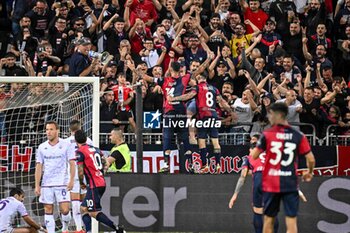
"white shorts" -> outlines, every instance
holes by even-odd
[[[57,203],[66,202],[70,202],[70,193],[66,188],[66,187],[61,186],[63,187],[42,187],[41,190],[41,194],[39,198],[39,202],[45,204],[54,204],[56,200]]]
[[[86,194],[87,190],[86,192],[86,189],[82,190],[81,191],[80,184],[79,180],[74,180],[74,184],[72,189],[71,192],[71,193]],[[85,181],[85,178],[84,179]]]

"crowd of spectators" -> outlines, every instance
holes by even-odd
[[[314,124],[318,138],[325,137],[327,126],[334,124],[339,125],[338,134],[350,134],[350,0],[308,0],[292,1],[284,0],[250,1],[240,0],[63,0],[13,0],[0,2],[0,76],[72,76],[83,79],[85,75],[101,77],[101,121],[110,123],[102,125],[101,132],[109,132],[114,126],[127,125],[131,132],[136,128],[133,114],[135,107],[135,96],[133,86],[137,81],[142,81],[143,111],[162,110],[162,89],[155,84],[157,80],[169,75],[169,63],[176,61],[180,62],[182,74],[194,72],[201,67],[208,71],[208,82],[218,88],[224,98],[235,111],[238,122],[253,123],[252,129],[232,124],[231,115],[219,108],[218,112],[223,122],[221,132],[260,132],[268,126],[269,105],[277,101],[285,102],[289,107],[288,121]],[[10,98],[12,86],[0,85],[0,98]],[[300,127],[305,133],[309,132],[310,128]]]

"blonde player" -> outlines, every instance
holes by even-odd
[[[38,202],[43,203],[45,215],[44,217],[48,233],[55,233],[55,222],[53,214],[53,206],[56,200],[59,205],[59,209],[61,214],[63,227],[63,232],[68,231],[68,225],[71,218],[70,209],[70,196],[69,192],[72,188],[74,183],[75,169],[75,156],[68,153],[69,144],[64,140],[58,137],[59,133],[59,127],[57,123],[53,121],[49,121],[45,123],[47,141],[39,145],[36,156],[35,181],[35,193],[40,197]],[[70,176],[68,173],[68,161],[70,168]]]
[[[37,223],[29,216],[25,207],[23,203],[24,197],[24,191],[19,188],[14,188],[10,190],[10,197],[6,198],[0,200],[0,233],[22,233],[47,232],[42,226]],[[17,216],[18,212],[24,220],[30,227],[23,227],[13,228],[12,223],[13,217]]]
[[[81,200],[83,200],[85,196],[86,192],[86,188],[85,190],[81,190],[78,175],[78,169],[77,165],[76,165],[74,181],[74,184],[70,194],[72,206],[72,213],[73,217],[76,227],[76,233],[83,233],[82,224],[82,218],[80,210]],[[69,143],[69,147],[68,151],[69,155],[75,155],[78,148],[74,137],[76,131],[80,130],[81,129],[81,125],[79,121],[77,120],[73,120],[70,122],[70,126],[71,136],[65,140]],[[87,138],[87,142],[88,146],[93,144],[91,139]]]

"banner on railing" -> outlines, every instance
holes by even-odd
[[[316,146],[311,147],[316,159],[316,164],[315,175],[329,175],[350,176],[350,147],[338,146]],[[8,145],[0,145],[0,172],[9,172],[22,171],[27,172],[35,168],[35,148],[31,147],[21,147],[17,145],[10,146]],[[221,159],[220,164],[222,169],[222,173],[239,173],[243,161],[243,157],[247,155],[249,150],[249,146],[231,146],[223,145],[221,148]],[[161,145],[144,145],[143,173],[157,173],[163,165],[164,161],[162,147]],[[175,147],[171,149],[170,162],[170,167],[171,173],[186,173],[188,170],[188,162],[185,158],[183,150],[179,150]],[[201,162],[198,147],[192,147],[192,159],[196,167],[201,167]],[[209,173],[213,174],[215,170],[215,159],[211,155],[213,150],[209,146],[208,151]],[[130,149],[133,157],[132,162],[132,171],[137,173],[137,162],[135,149],[135,145],[130,145]],[[108,154],[113,145],[102,145],[100,148]],[[305,159],[301,158],[299,165],[300,171],[306,168]]]

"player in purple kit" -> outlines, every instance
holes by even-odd
[[[86,195],[81,205],[82,218],[85,225],[85,229],[87,233],[91,233],[91,217],[111,228],[118,233],[123,233],[125,232],[122,226],[118,226],[112,221],[101,211],[102,209],[100,202],[106,188],[106,185],[103,173],[105,166],[106,162],[101,151],[97,148],[86,144],[87,138],[85,134],[82,130],[76,131],[74,136],[76,142],[78,146],[78,150],[76,151],[78,168],[78,175],[80,184],[82,189],[87,189]],[[84,174],[86,179],[87,183],[88,184],[84,184]]]
[[[196,76],[198,84],[192,91],[186,94],[174,97],[168,96],[168,101],[173,102],[186,101],[195,97],[196,97],[197,117],[198,122],[199,121],[203,123],[201,124],[196,123],[197,127],[197,132],[199,149],[202,162],[202,166],[199,172],[202,173],[209,173],[209,168],[207,164],[207,157],[206,140],[208,135],[210,136],[213,146],[214,150],[214,154],[216,161],[216,172],[219,173],[221,172],[220,164],[221,148],[218,139],[218,128],[214,126],[219,122],[221,127],[221,122],[218,121],[218,116],[216,110],[216,106],[217,102],[229,112],[233,114],[232,110],[225,100],[221,97],[220,93],[217,88],[207,83],[207,75],[201,74]],[[205,122],[210,121],[210,127],[205,127]],[[202,125],[202,127],[198,126]]]
[[[262,172],[264,167],[265,159],[265,153],[261,153],[258,159],[254,160],[250,155],[244,158],[242,166],[241,175],[236,185],[235,191],[230,200],[229,204],[229,208],[232,208],[235,203],[240,192],[245,182],[245,180],[250,170],[252,171],[253,181],[253,210],[254,214],[253,221],[254,228],[256,233],[261,233],[263,229],[263,202],[262,179]],[[260,136],[261,135],[257,134],[251,137],[249,153],[255,148]],[[278,223],[277,218],[275,222],[274,227],[275,232],[278,232]]]
[[[257,160],[262,152],[266,151],[265,162],[265,166],[262,175],[262,184],[264,208],[264,222],[263,233],[272,233],[275,219],[278,213],[281,200],[283,201],[286,217],[287,232],[292,233],[297,233],[297,214],[299,205],[298,184],[297,170],[298,166],[298,160],[300,156],[305,156],[308,170],[303,176],[304,181],[308,182],[312,180],[314,167],[315,163],[315,159],[305,135],[289,126],[286,118],[288,114],[288,108],[286,104],[282,103],[275,103],[270,108],[269,120],[272,126],[270,129],[264,131],[256,147],[251,153],[252,158]]]

